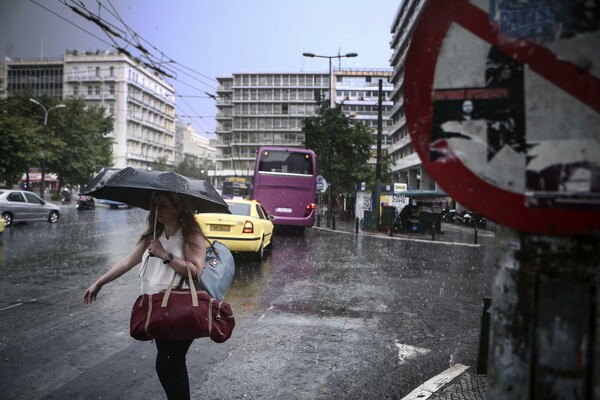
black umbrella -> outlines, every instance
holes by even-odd
[[[115,168],[105,168],[99,172],[82,190],[80,194],[84,194],[100,187],[113,175],[121,169]]]
[[[92,186],[93,181],[88,184],[82,193],[93,197],[121,202],[148,210],[151,208],[151,201],[152,193],[158,191],[179,193],[189,210],[199,212],[212,212],[229,213],[228,206],[211,184],[205,181],[187,178],[174,172],[158,171],[150,171],[128,167],[115,173],[103,182],[99,181]]]

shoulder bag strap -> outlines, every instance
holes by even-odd
[[[195,286],[192,277],[191,268],[187,260],[184,260],[188,274],[189,283],[190,287],[190,294],[193,306],[196,307],[198,306],[198,301]],[[175,273],[174,274],[171,281],[167,288],[160,307],[166,307],[173,288],[176,277],[179,274]],[[180,279],[183,280],[183,277]]]

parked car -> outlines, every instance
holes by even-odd
[[[201,213],[195,215],[195,219],[209,240],[217,240],[223,243],[233,252],[250,252],[255,254],[257,259],[263,260],[265,248],[271,248],[273,241],[273,232],[274,226],[269,215],[259,202],[255,200],[229,199],[225,202],[229,205],[230,214],[218,213]]]
[[[16,222],[28,221],[45,220],[51,223],[56,223],[60,218],[61,207],[45,201],[32,192],[20,190],[8,190],[0,189],[0,214],[4,218],[6,226],[10,226]]]
[[[0,234],[2,234],[4,232],[5,228],[5,222],[4,218],[0,218]]]

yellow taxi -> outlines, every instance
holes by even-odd
[[[265,248],[271,248],[273,241],[273,234],[274,226],[269,215],[259,202],[255,200],[247,200],[239,198],[225,200],[229,207],[231,214],[217,213],[201,213],[195,215],[195,219],[209,240],[217,240],[223,243],[233,252],[250,252],[255,254],[257,259],[262,260],[264,256]]]
[[[2,234],[4,232],[6,223],[5,220],[1,215],[0,218],[0,234]]]

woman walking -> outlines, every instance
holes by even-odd
[[[157,192],[153,195],[152,204],[148,217],[148,228],[141,236],[135,248],[124,258],[112,267],[87,289],[84,295],[84,303],[88,304],[93,302],[104,285],[116,279],[137,265],[143,263],[140,268],[141,286],[142,295],[157,293],[167,288],[174,274],[185,277],[190,267],[194,279],[199,278],[204,268],[206,253],[206,243],[205,238],[192,213],[176,193]],[[157,349],[156,368],[157,374],[169,400],[190,399],[190,392],[186,361],[186,354],[193,340],[155,340]]]

